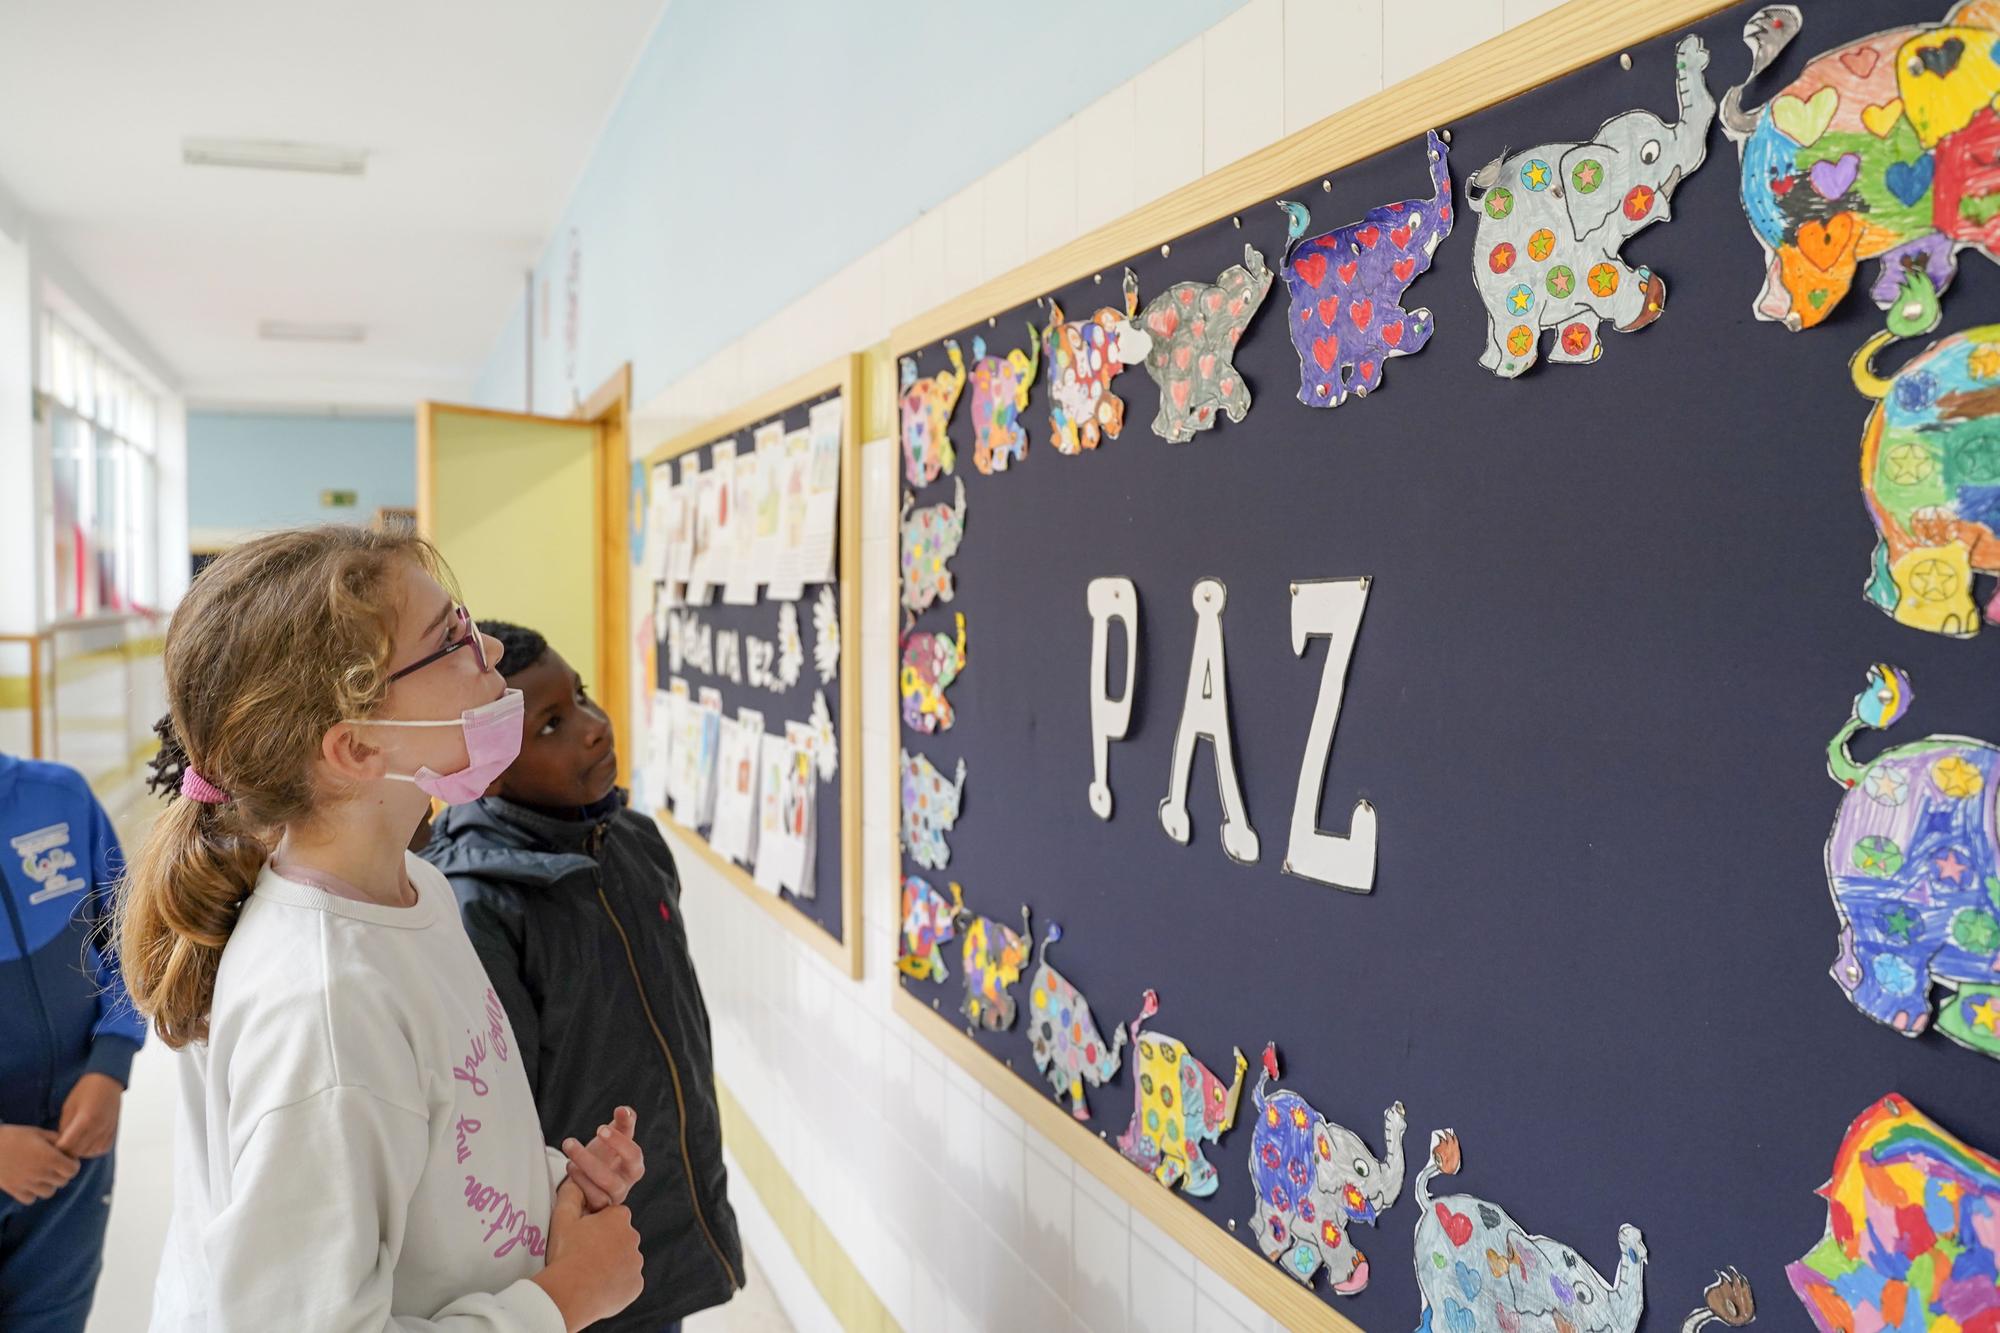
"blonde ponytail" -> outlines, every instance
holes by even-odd
[[[176,797],[154,822],[121,892],[119,951],[123,977],[137,1009],[150,1016],[161,1039],[173,1049],[206,1037],[206,1020],[217,969],[241,904],[251,890],[268,854],[263,842],[224,829],[227,808]]]
[[[135,1004],[170,1048],[206,1039],[217,969],[240,910],[284,827],[307,820],[320,803],[337,797],[314,786],[314,761],[324,734],[341,719],[370,712],[385,690],[396,616],[399,561],[412,560],[434,575],[444,574],[435,552],[422,538],[355,527],[329,526],[268,534],[231,549],[202,572],[170,622],[164,657],[171,713],[157,728],[163,743],[152,781],[169,799],[120,886],[115,926],[122,974]],[[191,767],[224,798],[216,803],[179,795],[183,772]]]

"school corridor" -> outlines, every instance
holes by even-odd
[[[488,0],[15,4],[0,16],[0,1333],[359,1329],[611,1333],[1134,1333],[2000,1330],[2000,709],[1987,660],[2000,620],[2000,1],[1992,0],[1016,0]]]

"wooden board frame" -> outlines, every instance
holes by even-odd
[[[767,421],[809,400],[838,391],[843,403],[837,550],[839,570],[838,608],[841,622],[839,678],[839,721],[841,820],[841,940],[835,941],[812,919],[756,885],[749,873],[713,849],[700,833],[681,824],[666,809],[654,809],[653,816],[722,876],[852,980],[860,980],[863,966],[862,861],[862,747],[860,668],[861,584],[861,495],[862,357],[849,353],[660,445],[642,460],[648,469]]]
[[[1443,127],[1643,42],[1731,7],[1735,0],[1573,0],[1555,8],[896,326],[889,339],[888,366],[906,354],[1271,197],[1302,180],[1331,173],[1412,139],[1428,127]],[[1286,1328],[1363,1333],[1359,1325],[1129,1163],[1116,1149],[1031,1083],[998,1062],[951,1021],[897,982],[891,1009],[1032,1126]],[[900,953],[901,866],[881,891],[889,897],[890,957]],[[896,765],[880,776],[879,794],[900,830],[901,778]],[[902,479],[900,455],[889,473],[888,513],[900,511]],[[895,583],[869,593],[900,600],[900,561],[891,561]],[[900,691],[890,705],[900,720]]]

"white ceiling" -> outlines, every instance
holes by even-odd
[[[10,1],[0,31],[0,178],[72,263],[177,372],[191,405],[406,407],[419,397],[463,397],[497,337],[665,0],[353,0],[315,5],[246,0],[135,4],[127,0]],[[180,143],[185,135],[321,141],[368,150],[368,170],[361,179],[182,166]],[[359,346],[260,342],[255,330],[265,320],[363,322],[369,335]]]

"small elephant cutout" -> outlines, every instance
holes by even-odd
[[[1416,1273],[1423,1313],[1421,1328],[1438,1333],[1498,1333],[1502,1330],[1572,1329],[1577,1333],[1636,1333],[1643,1309],[1643,1274],[1649,1256],[1638,1228],[1626,1223],[1618,1229],[1618,1266],[1610,1282],[1568,1245],[1527,1231],[1500,1207],[1466,1194],[1432,1197],[1431,1186],[1440,1175],[1456,1174],[1461,1164],[1457,1136],[1449,1130],[1433,1133],[1430,1157],[1416,1179],[1415,1196],[1420,1212],[1414,1243]]]
[[[1846,790],[1825,849],[1825,869],[1840,924],[1839,949],[1831,974],[1861,1013],[1910,1037],[1933,1023],[1933,987],[1947,990],[1936,1019],[1939,1032],[1967,1048],[2000,1059],[2000,826],[1996,826],[1996,799],[2000,799],[2000,746],[1964,737],[1934,736],[1889,748],[1863,765],[1846,748],[1859,731],[1887,729],[1906,714],[1911,696],[1908,678],[1893,666],[1876,665],[1828,750],[1828,773]]]
[[[1117,1073],[1128,1034],[1122,1026],[1114,1028],[1114,1041],[1106,1043],[1096,1027],[1088,1004],[1076,987],[1047,961],[1048,948],[1062,938],[1061,925],[1050,922],[1041,944],[1038,968],[1031,981],[1029,1035],[1035,1063],[1058,1100],[1067,1095],[1071,1101],[1071,1115],[1080,1121],[1090,1118],[1084,1091],[1085,1084],[1101,1087]]]
[[[1337,407],[1352,393],[1362,397],[1380,387],[1386,360],[1419,352],[1435,331],[1430,310],[1403,311],[1400,304],[1409,286],[1430,267],[1434,251],[1451,230],[1453,218],[1447,147],[1435,131],[1426,135],[1432,193],[1426,200],[1415,198],[1370,209],[1362,220],[1304,240],[1312,219],[1303,204],[1279,201],[1288,216],[1288,239],[1281,267],[1289,295],[1289,330],[1300,364],[1299,401],[1313,407]]]
[[[951,885],[953,901],[948,903],[925,879],[909,875],[904,879],[902,905],[903,948],[897,960],[898,970],[914,979],[942,982],[949,978],[942,947],[955,938],[963,912],[962,891],[956,883]]]
[[[1124,312],[1109,307],[1099,308],[1091,318],[1080,323],[1068,320],[1055,300],[1049,301],[1050,319],[1043,333],[1049,385],[1051,442],[1058,452],[1070,455],[1098,447],[1102,437],[1117,438],[1123,429],[1125,402],[1111,390],[1111,383],[1124,368],[1142,363],[1151,347],[1150,338],[1132,322],[1137,312],[1136,282],[1126,284]]]
[[[1018,933],[991,918],[975,917],[964,930],[962,959],[965,972],[961,1012],[968,1022],[995,1032],[1012,1027],[1016,1014],[1016,1002],[1009,990],[1018,980],[1030,954],[1030,910],[1024,905],[1021,911],[1022,930]]]
[[[1874,372],[1874,357],[1895,338],[1933,330],[1939,317],[1935,288],[1926,274],[1912,270],[1886,330],[1868,339],[1850,365],[1856,389],[1874,401],[1862,442],[1862,489],[1878,538],[1865,591],[1868,600],[1904,626],[1965,639],[1978,634],[1982,621],[2000,620],[2000,593],[1980,607],[1974,600],[1974,575],[2000,576],[2000,533],[1991,499],[2000,483],[2000,323],[1975,327],[1929,345],[1886,379]]]
[[[988,355],[983,337],[974,337],[974,359],[970,373],[973,393],[972,410],[975,434],[974,467],[983,475],[1006,471],[1012,463],[1024,459],[1028,443],[1026,428],[1019,415],[1028,407],[1029,394],[1037,374],[1040,338],[1031,324],[1026,349],[1013,349],[1004,357]]]
[[[1202,1198],[1214,1193],[1219,1183],[1218,1171],[1202,1154],[1201,1143],[1215,1142],[1234,1124],[1247,1064],[1241,1049],[1234,1050],[1234,1081],[1226,1085],[1177,1038],[1155,1033],[1141,1035],[1142,1025],[1159,1011],[1156,992],[1144,991],[1141,1012],[1128,1026],[1132,1043],[1136,1046],[1134,1105],[1129,1125],[1116,1141],[1121,1154],[1170,1189],[1178,1184],[1188,1194]]]
[[[1267,1044],[1253,1098],[1257,1113],[1248,1163],[1257,1199],[1254,1227],[1260,1250],[1308,1288],[1323,1265],[1338,1293],[1352,1296],[1367,1287],[1369,1263],[1354,1243],[1350,1229],[1357,1224],[1373,1224],[1399,1198],[1403,1183],[1406,1116],[1400,1101],[1383,1113],[1386,1156],[1377,1161],[1358,1134],[1328,1120],[1294,1091],[1267,1091],[1267,1084],[1279,1076],[1275,1048]]]
[[[958,761],[955,781],[949,783],[926,756],[901,752],[901,792],[902,818],[900,832],[906,851],[919,866],[939,871],[949,864],[950,850],[944,835],[954,827],[960,808],[967,771],[963,758]]]
[[[955,469],[955,453],[948,434],[948,424],[967,377],[963,356],[955,341],[947,339],[943,345],[952,368],[920,379],[915,359],[905,356],[900,363],[901,394],[900,403],[901,431],[906,480],[914,487],[922,486]]]
[[[1139,326],[1152,341],[1144,365],[1160,391],[1160,404],[1151,429],[1169,442],[1180,443],[1213,426],[1219,409],[1233,422],[1243,421],[1252,400],[1246,384],[1232,362],[1235,350],[1247,326],[1269,292],[1273,276],[1261,253],[1246,243],[1243,263],[1224,270],[1215,285],[1190,280],[1176,283],[1154,297],[1139,318]],[[1127,269],[1126,285],[1136,301],[1136,277]]]
[[[960,612],[956,617],[956,639],[937,631],[913,631],[904,637],[900,681],[903,724],[925,734],[951,728],[954,714],[945,692],[955,681],[967,663],[965,616]]]
[[[1690,34],[1676,48],[1676,87],[1680,120],[1669,126],[1648,110],[1630,110],[1603,122],[1592,141],[1547,143],[1495,158],[1466,181],[1466,197],[1481,213],[1474,249],[1474,276],[1490,325],[1480,364],[1501,378],[1516,378],[1536,362],[1543,330],[1556,332],[1551,361],[1586,364],[1600,357],[1599,323],[1606,320],[1623,333],[1652,323],[1664,311],[1665,283],[1647,268],[1630,269],[1619,256],[1622,246],[1640,229],[1670,217],[1670,198],[1679,185],[1702,164],[1716,106],[1703,78],[1710,56],[1700,40]]]
[[[914,509],[914,497],[906,491],[901,520],[901,599],[903,607],[913,616],[923,612],[936,602],[952,600],[955,592],[954,580],[948,563],[960,548],[964,533],[966,507],[963,478],[954,478],[955,503],[941,503]]]
[[[2000,219],[1990,167],[2000,146],[2000,59],[2000,9],[1987,0],[1960,0],[1938,24],[1919,24],[1879,32],[1814,56],[1785,88],[1759,108],[1745,108],[1743,94],[1802,30],[1804,16],[1792,5],[1769,5],[1748,18],[1742,35],[1753,56],[1746,82],[1725,92],[1719,118],[1741,155],[1740,195],[1747,219],[1766,259],[1766,278],[1753,309],[1757,317],[1797,331],[1820,325],[1846,297],[1864,260],[1880,260],[1869,295],[1884,310],[1895,302],[1906,271],[1923,271],[1941,293],[1951,284],[1962,249],[2000,259]]]

